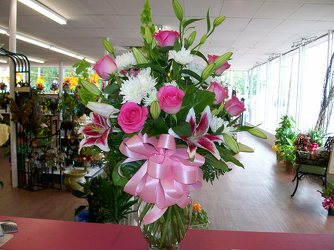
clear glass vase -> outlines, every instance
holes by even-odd
[[[183,240],[188,229],[191,221],[192,209],[191,203],[184,208],[174,205],[168,208],[164,214],[156,221],[150,224],[145,225],[141,222],[148,211],[153,208],[154,204],[145,203],[144,201],[140,201],[138,209],[138,221],[140,228],[149,244],[149,249],[154,250],[170,250],[179,249],[179,243]]]

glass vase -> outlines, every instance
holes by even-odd
[[[170,250],[179,249],[180,242],[184,239],[187,230],[188,230],[191,220],[192,211],[192,207],[191,203],[184,208],[174,205],[168,208],[164,214],[156,221],[150,224],[144,225],[142,221],[144,217],[148,212],[149,210],[153,208],[154,204],[146,203],[141,200],[138,209],[138,222],[141,230],[149,244],[149,249],[154,250]]]

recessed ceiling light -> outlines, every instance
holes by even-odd
[[[20,2],[33,9],[47,17],[60,24],[63,25],[67,24],[67,20],[63,17],[51,9],[47,7],[39,2],[34,0],[17,0]]]

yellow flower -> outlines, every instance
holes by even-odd
[[[9,138],[9,126],[5,124],[0,124],[0,146],[1,146],[6,143],[6,142]]]
[[[193,207],[193,211],[198,212],[199,212],[203,209],[202,208],[201,204],[195,202],[194,201],[192,205]]]
[[[276,144],[275,143],[272,147],[272,151],[275,152],[279,151],[278,150],[278,145]]]
[[[90,75],[90,77],[89,82],[90,80],[90,82],[95,84],[95,86],[98,82],[99,77],[98,74],[94,74]]]
[[[45,82],[45,80],[43,76],[41,76],[37,79],[37,83],[42,84],[46,83]]]

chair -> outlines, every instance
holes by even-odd
[[[316,176],[321,178],[324,186],[326,187],[327,181],[327,170],[330,156],[333,146],[334,137],[328,137],[324,146],[321,150],[317,150],[312,152],[306,151],[296,150],[296,173],[292,181],[296,181],[296,185],[294,190],[291,196],[292,197],[294,196],[298,188],[299,182],[303,177],[307,175]]]

